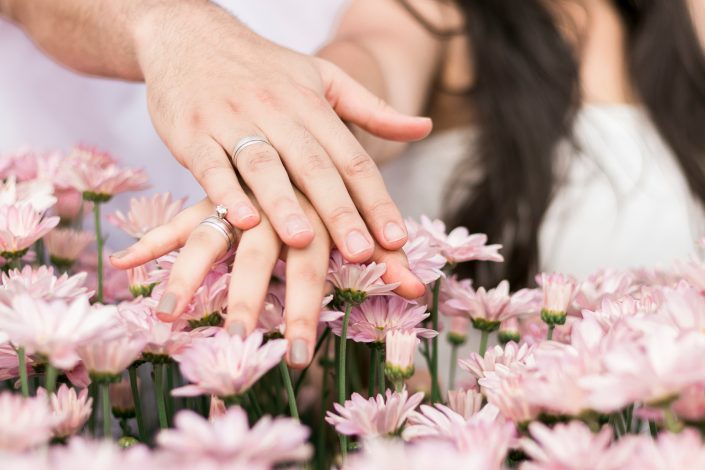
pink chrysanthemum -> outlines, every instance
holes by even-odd
[[[52,415],[46,400],[40,397],[31,397],[27,398],[7,392],[0,392],[0,451],[21,452],[47,443],[52,436],[52,430],[61,419]]]
[[[138,239],[143,237],[146,233],[154,228],[169,222],[175,215],[181,211],[186,198],[182,198],[177,200],[172,200],[172,195],[169,192],[156,194],[150,197],[131,198],[129,211],[125,214],[120,211],[110,214],[107,218],[109,222],[118,227],[128,234]]]
[[[488,372],[494,372],[499,364],[509,367],[513,367],[516,365],[523,366],[529,361],[531,361],[532,348],[525,344],[519,345],[512,341],[503,347],[498,345],[486,352],[484,356],[474,352],[471,353],[468,359],[462,359],[458,361],[459,367],[469,373],[476,379],[484,378]]]
[[[484,397],[478,390],[470,389],[466,390],[460,389],[458,390],[448,390],[448,405],[450,409],[464,417],[467,420],[481,410]]]
[[[351,400],[347,400],[343,406],[335,402],[334,407],[337,414],[329,411],[326,416],[326,421],[335,427],[337,432],[347,435],[355,435],[368,438],[398,434],[409,415],[423,400],[424,394],[420,392],[410,396],[405,388],[401,393],[386,390],[386,398],[380,394],[367,400],[357,393],[352,393]]]
[[[417,337],[416,333],[412,331],[393,330],[387,333],[385,341],[385,373],[389,376],[402,379],[406,379],[412,376],[414,372],[414,356],[420,341]]]
[[[134,445],[127,449],[123,449],[113,441],[107,439],[89,440],[79,437],[74,437],[64,446],[52,446],[49,451],[49,458],[48,469],[94,469],[107,470],[146,469],[155,470],[163,468],[159,463],[158,457],[150,452],[146,446],[140,445]]]
[[[346,470],[385,470],[397,468],[408,470],[426,470],[430,469],[439,470],[500,470],[500,467],[492,467],[489,456],[481,452],[468,453],[459,451],[450,443],[436,440],[422,441],[412,444],[406,444],[396,439],[372,439],[363,443],[361,452],[349,456],[345,466]]]
[[[66,228],[57,228],[47,234],[44,240],[47,252],[52,262],[59,266],[71,266],[75,260],[77,260],[87,247],[96,239],[92,232],[75,230]]]
[[[50,363],[61,369],[70,369],[75,365],[78,359],[75,348],[102,335],[104,331],[111,329],[116,325],[115,306],[90,306],[86,297],[79,297],[69,304],[60,300],[48,302],[40,299],[35,299],[25,293],[15,295],[9,306],[0,304],[0,330],[5,332],[14,345],[24,348],[27,354],[41,354],[47,357]]]
[[[122,168],[116,164],[111,156],[86,147],[76,147],[68,157],[65,166],[66,170],[61,173],[60,181],[82,192],[85,199],[100,202],[105,202],[115,195],[124,192],[145,189],[148,185],[148,178],[144,170]]]
[[[178,466],[183,468],[193,464],[199,468],[204,462],[217,468],[272,468],[277,465],[304,461],[310,457],[312,450],[307,441],[309,430],[295,419],[263,417],[250,429],[247,414],[239,407],[232,407],[223,414],[210,421],[189,410],[180,411],[175,418],[175,429],[161,431],[156,438],[160,450],[166,453],[168,460],[178,462]]]
[[[362,303],[367,297],[374,296],[386,295],[398,287],[399,283],[386,284],[380,279],[387,269],[384,263],[378,264],[373,262],[367,265],[347,263],[338,251],[334,251],[331,256],[327,279],[332,284],[336,291],[336,296],[343,302],[349,302],[355,305]]]
[[[92,293],[84,286],[86,279],[86,273],[81,273],[71,276],[65,273],[57,277],[52,267],[42,266],[35,268],[26,265],[22,270],[11,270],[1,275],[0,280],[2,285],[0,289],[0,304],[8,299],[23,292],[30,293],[33,297],[47,301],[62,300],[69,302],[80,296],[91,297]]]
[[[384,343],[387,333],[393,331],[412,331],[418,336],[424,338],[431,338],[437,335],[437,331],[417,326],[429,316],[425,307],[410,303],[399,296],[392,295],[368,299],[360,305],[352,309],[349,320],[348,337],[357,342],[371,342]],[[342,318],[330,323],[331,330],[339,337],[342,332]]]
[[[46,211],[56,203],[57,199],[54,195],[54,188],[50,181],[46,180],[34,180],[21,182],[17,182],[15,175],[11,175],[4,183],[0,181],[0,206],[7,205],[14,205],[20,203],[26,203],[31,205],[35,211],[42,213]]]
[[[77,352],[83,364],[90,374],[91,378],[95,380],[99,377],[112,378],[119,375],[139,357],[145,344],[144,339],[129,337],[125,331],[121,331],[117,329],[114,333],[94,338],[78,347]]]
[[[619,469],[634,470],[696,469],[705,468],[705,451],[700,434],[694,429],[685,429],[680,434],[663,432],[654,440],[647,436],[629,436],[619,441],[618,448],[625,457],[623,461],[629,460]]]
[[[556,424],[552,429],[537,421],[528,426],[532,438],[521,438],[521,449],[529,456],[530,460],[521,465],[522,470],[573,469],[616,470],[622,470],[632,457],[632,453],[617,447],[611,447],[612,433],[610,427],[605,427],[597,434],[593,433],[586,425],[579,421],[572,421],[567,424]]]
[[[463,290],[459,289],[455,291],[456,297],[450,299],[446,301],[446,306],[457,311],[465,312],[470,318],[473,324],[474,328],[481,330],[492,331],[498,328],[500,323],[513,315],[512,311],[508,309],[511,299],[509,292],[509,284],[506,280],[502,282],[494,289],[486,290],[483,286],[475,290],[471,288]]]
[[[59,217],[44,217],[43,212],[38,212],[28,203],[21,203],[17,204],[0,206],[0,255],[4,257],[17,257],[23,255],[30,246],[45,235],[59,223]]]
[[[437,247],[449,263],[457,263],[478,260],[500,262],[504,259],[498,252],[502,245],[487,245],[487,236],[483,234],[472,234],[464,227],[457,227],[447,234],[445,224],[439,220],[432,220],[425,216],[421,216],[421,224],[417,226],[416,222],[407,222],[407,226],[416,226],[409,233],[421,232],[428,235],[433,246]]]
[[[542,319],[549,324],[563,324],[569,308],[571,304],[576,287],[576,282],[572,277],[556,273],[550,274],[542,273],[540,284],[543,290],[543,304],[541,312]]]
[[[409,264],[409,268],[425,285],[433,282],[444,275],[442,269],[447,263],[445,257],[440,253],[438,249],[431,244],[429,238],[423,235],[418,235],[409,239],[403,248]]]
[[[204,394],[211,394],[224,398],[239,397],[251,387],[265,373],[280,362],[287,349],[287,341],[282,339],[269,341],[262,346],[263,336],[261,332],[255,331],[245,339],[236,336],[230,336],[221,329],[213,337],[203,338],[195,338],[185,350],[174,356],[180,366],[181,373],[193,384],[173,390],[174,396],[194,396]]]
[[[37,396],[45,400],[48,400],[51,411],[58,421],[53,430],[53,436],[59,438],[65,438],[73,435],[80,431],[90,416],[92,409],[92,399],[88,394],[88,389],[86,388],[77,393],[75,389],[69,387],[65,384],[61,384],[56,393],[51,394],[48,398],[45,389],[41,388],[37,390]]]

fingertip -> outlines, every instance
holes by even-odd
[[[309,365],[311,358],[311,345],[305,338],[294,338],[289,341],[289,349],[287,355],[287,362],[290,367],[297,369],[301,369]]]
[[[282,237],[282,240],[288,247],[300,249],[305,248],[311,244],[315,237],[314,231],[304,231],[293,234],[288,234],[284,237]]]
[[[415,299],[420,297],[425,294],[426,287],[407,267],[400,263],[387,262],[387,269],[385,273],[382,277],[383,281],[387,283],[399,283],[400,285],[394,291],[396,294],[407,299]]]
[[[240,203],[235,206],[232,212],[228,214],[228,221],[237,228],[243,230],[247,230],[258,225],[261,219],[259,212],[254,209],[249,203]]]

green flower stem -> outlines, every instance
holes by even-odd
[[[652,437],[652,438],[656,438],[658,434],[658,428],[656,424],[653,420],[648,421],[650,433]]]
[[[137,366],[130,366],[128,370],[133,401],[135,408],[138,431],[141,442],[146,442],[147,438],[142,413],[141,402],[137,380]]]
[[[283,382],[287,392],[288,401],[290,413],[291,417],[292,417],[298,420],[299,419],[299,415],[296,402],[296,399],[290,375],[288,367],[285,361],[283,359],[280,363],[280,369],[282,377]]]
[[[552,340],[555,327],[555,325],[551,324],[548,325],[547,340]]]
[[[374,345],[370,347],[370,370],[368,388],[368,397],[373,397],[375,393],[375,388],[377,376],[377,368],[379,360],[379,350]]]
[[[98,393],[98,384],[92,382],[89,386],[89,394],[92,400],[93,406],[90,417],[89,416],[88,426],[91,436],[95,436],[96,418],[97,413]]]
[[[58,371],[51,363],[47,363],[45,370],[45,386],[47,394],[51,394],[55,392],[56,388],[56,384]]]
[[[338,403],[344,405],[346,397],[346,379],[347,339],[347,332],[352,305],[350,302],[346,302],[345,307],[345,311],[342,324],[342,329],[339,341],[337,380]],[[344,459],[347,454],[347,436],[340,434],[341,453]]]
[[[96,298],[98,302],[102,303],[104,299],[103,292],[104,294],[103,281],[104,283],[103,274],[103,242],[101,224],[101,203],[95,201],[93,205],[95,232],[96,232],[97,260],[97,287]]]
[[[26,365],[26,358],[24,348],[21,347],[17,349],[17,353],[19,364],[19,369],[21,385],[21,392],[24,397],[29,397],[29,385],[27,372]]]
[[[247,396],[256,418],[258,420],[263,416],[263,412],[257,399],[256,395],[252,388],[247,392]]]
[[[165,402],[166,406],[168,424],[173,426],[174,406],[174,399],[171,394],[171,391],[174,387],[174,376],[173,372],[174,364],[165,364],[164,366],[166,378]]]
[[[400,378],[399,379],[395,379],[393,382],[394,386],[394,390],[397,392],[401,392],[403,390],[404,384],[404,380]]]
[[[359,365],[356,352],[357,348],[355,343],[351,343],[352,350],[348,351],[347,358],[347,364],[349,384],[348,383],[347,395],[349,395],[353,392],[358,392],[358,393],[362,391],[362,384],[360,376]]]
[[[441,397],[438,376],[438,335],[432,339],[431,358],[431,402],[441,402]],[[439,322],[438,313],[439,297],[441,282],[441,278],[440,278],[434,282],[433,291],[431,315],[432,329],[438,332]]]
[[[299,391],[310,368],[313,360],[309,365],[305,367],[299,375],[294,388],[294,392],[295,396],[298,396]],[[330,333],[330,328],[326,328],[318,339],[314,349],[313,358],[315,358],[318,353],[324,342],[328,337]],[[326,340],[326,349],[328,344]]]
[[[328,349],[330,338],[327,339],[322,358],[323,365],[322,384],[322,405],[318,423],[318,430],[316,444],[317,449],[316,456],[318,460],[317,468],[328,468],[326,465],[327,457],[326,434],[325,410],[327,409],[329,390],[328,386],[329,382],[328,372],[329,372]]]
[[[112,413],[111,409],[109,393],[109,383],[105,382],[105,383],[100,384],[101,398],[102,403],[103,425],[103,437],[107,439],[112,439],[111,414]]]
[[[455,385],[456,374],[457,366],[457,360],[459,345],[452,343],[451,346],[451,352],[449,378],[448,390],[453,390]]]
[[[487,349],[487,345],[489,336],[489,331],[485,330],[481,330],[481,337],[479,347],[479,353],[483,358]]]
[[[380,348],[379,360],[378,371],[378,381],[379,393],[384,394],[386,390],[385,367],[385,356],[384,349]]]
[[[154,381],[155,397],[157,406],[159,423],[161,429],[164,429],[168,427],[167,413],[164,392],[163,364],[153,364],[154,372]]]

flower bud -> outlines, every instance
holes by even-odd
[[[564,324],[567,315],[567,311],[576,287],[575,279],[561,274],[550,274],[542,273],[541,278],[541,282],[543,290],[543,304],[541,312],[541,318],[546,324],[555,326]]]
[[[412,376],[414,372],[414,355],[417,347],[420,342],[414,331],[406,332],[396,330],[386,334],[386,351],[385,374],[392,380],[405,380]]]

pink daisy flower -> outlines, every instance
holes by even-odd
[[[235,399],[244,393],[269,370],[280,362],[287,349],[287,341],[282,339],[271,340],[262,346],[263,336],[261,332],[255,331],[245,339],[229,335],[221,329],[213,337],[203,338],[194,338],[189,346],[174,357],[179,364],[182,374],[193,384],[174,389],[173,396],[194,396],[204,394],[212,394],[224,399]]]
[[[140,355],[146,341],[128,336],[126,332],[117,330],[108,336],[105,335],[93,338],[78,347],[77,352],[83,364],[88,371],[92,380],[97,381],[104,379],[112,381],[131,365]]]
[[[177,200],[172,200],[172,195],[168,192],[155,194],[150,197],[131,198],[129,210],[126,215],[119,210],[107,216],[108,221],[121,229],[128,234],[138,239],[143,237],[146,233],[154,228],[165,224],[181,211],[186,198],[182,198]]]
[[[157,456],[150,453],[147,447],[142,445],[134,445],[127,449],[123,449],[114,441],[106,439],[90,440],[79,437],[74,437],[64,446],[52,446],[49,451],[48,469],[86,469],[90,468],[104,470],[144,469],[157,470],[164,467],[160,466]]]
[[[630,436],[620,441],[618,445],[624,454],[629,454],[630,460],[619,469],[637,470],[694,469],[705,468],[705,448],[700,435],[695,429],[686,429],[679,433],[662,433],[654,440],[646,436]]]
[[[178,463],[179,467],[194,465],[199,467],[204,461],[216,468],[272,468],[278,465],[305,461],[311,456],[312,450],[307,441],[309,430],[295,419],[263,417],[250,429],[247,415],[241,407],[231,407],[223,415],[215,417],[210,421],[189,410],[180,411],[175,418],[175,429],[162,430],[156,438],[159,449],[167,455],[168,460]]]
[[[10,452],[21,452],[47,443],[52,436],[52,430],[62,418],[53,416],[45,398],[37,397],[31,397],[27,398],[7,392],[0,392],[0,450]]]
[[[450,409],[462,416],[467,420],[481,410],[484,397],[478,390],[470,389],[465,390],[460,389],[458,390],[448,390],[448,405]]]
[[[91,243],[96,239],[92,232],[75,230],[66,228],[57,228],[46,235],[44,239],[46,249],[50,257],[51,262],[57,266],[70,267],[80,256]]]
[[[543,304],[541,312],[541,316],[543,321],[550,325],[555,325],[564,324],[568,309],[573,299],[573,295],[576,288],[576,281],[571,277],[560,274],[550,274],[542,273],[540,284],[543,290]]]
[[[469,453],[461,452],[449,443],[437,440],[421,441],[412,445],[404,443],[396,439],[373,439],[363,443],[362,451],[349,456],[345,468],[351,470],[387,470],[397,468],[408,470],[426,470],[430,469],[439,470],[500,470],[500,467],[492,467],[489,458],[483,452]]]
[[[128,287],[130,292],[135,298],[142,297],[149,297],[153,290],[155,284],[149,280],[149,271],[154,268],[151,262],[137,267],[128,269],[126,270],[128,282]]]
[[[7,205],[15,205],[19,203],[25,203],[31,205],[36,212],[43,213],[56,203],[57,199],[54,195],[54,188],[50,181],[44,180],[36,180],[26,181],[17,183],[15,175],[11,175],[4,183],[0,181],[0,206]]]
[[[608,427],[604,427],[599,433],[595,434],[583,423],[579,421],[572,421],[567,424],[556,424],[552,429],[539,422],[530,423],[529,428],[531,439],[523,437],[520,441],[522,450],[528,455],[531,460],[522,464],[522,470],[550,470],[554,469],[577,470],[589,469],[594,470],[622,470],[633,456],[631,452],[625,452],[621,449],[612,447],[612,430]]]
[[[472,234],[464,227],[457,227],[447,234],[445,224],[439,220],[432,220],[425,216],[421,216],[421,222],[420,226],[411,221],[406,225],[417,226],[416,230],[411,229],[410,234],[414,234],[418,231],[430,237],[432,246],[436,247],[449,263],[457,263],[478,260],[500,262],[504,259],[498,252],[502,245],[487,245],[487,236],[483,234]]]
[[[0,256],[12,258],[21,257],[28,250],[30,246],[45,235],[59,223],[59,217],[44,217],[43,212],[38,212],[28,203],[21,203],[17,204],[0,206]]]
[[[425,284],[429,284],[433,282],[444,275],[442,270],[447,262],[444,256],[440,254],[439,250],[431,245],[429,238],[423,235],[418,235],[409,239],[403,248],[408,260],[410,270]]]
[[[80,345],[103,336],[103,332],[116,326],[115,306],[90,306],[86,297],[79,297],[70,303],[60,300],[48,302],[40,299],[34,299],[30,295],[22,293],[15,296],[9,306],[0,304],[0,330],[5,332],[14,345],[24,348],[27,354],[41,354],[47,357],[51,364],[61,369],[71,369],[78,360],[75,349]]]
[[[421,306],[413,304],[398,296],[393,295],[368,299],[360,305],[352,309],[349,320],[348,338],[357,342],[378,343],[384,343],[387,333],[393,331],[410,331],[423,338],[431,338],[437,335],[437,331],[417,326],[430,315],[426,310],[426,306]],[[330,323],[331,330],[339,337],[342,332],[342,318]]]
[[[599,307],[602,300],[607,297],[616,300],[630,294],[634,293],[637,283],[633,272],[623,270],[601,269],[590,275],[578,285],[574,293],[573,306],[578,313],[583,309],[588,309],[593,310]]]
[[[357,393],[353,393],[350,400],[346,400],[344,406],[334,402],[336,414],[330,411],[326,415],[326,421],[335,427],[336,431],[342,434],[362,436],[367,438],[397,434],[410,414],[423,400],[424,394],[420,392],[410,396],[405,388],[401,393],[387,390],[385,396],[380,394],[367,400]]]
[[[57,277],[52,267],[42,266],[35,268],[26,265],[22,270],[11,270],[1,275],[0,280],[2,285],[0,289],[0,304],[4,297],[8,299],[23,292],[29,293],[34,297],[47,301],[62,300],[69,302],[81,296],[89,297],[93,295],[84,285],[86,278],[86,273],[81,273],[71,276],[65,273]]]
[[[54,393],[47,397],[46,389],[38,388],[37,396],[48,401],[51,411],[58,421],[53,430],[53,436],[59,438],[65,438],[73,435],[79,432],[87,421],[90,416],[92,409],[92,399],[88,394],[88,389],[86,388],[77,393],[75,389],[69,387],[65,384],[61,384],[56,393]]]
[[[142,169],[128,169],[119,167],[111,156],[86,147],[76,147],[69,156],[60,177],[60,182],[75,188],[83,194],[84,199],[96,202],[105,202],[117,194],[130,191],[142,190],[148,187],[148,176]]]
[[[512,312],[508,309],[511,299],[509,292],[509,284],[506,280],[502,282],[494,289],[486,290],[483,286],[476,290],[470,289],[454,291],[457,296],[446,301],[446,306],[457,311],[461,311],[470,317],[474,328],[485,331],[493,331],[497,329],[502,321],[512,316]]]
[[[16,350],[10,344],[4,343],[8,338],[0,331],[0,380],[6,380],[15,378],[19,376],[19,362]],[[30,358],[26,358],[28,375],[30,375],[32,371],[31,365],[34,361]]]
[[[394,330],[387,333],[385,341],[385,350],[386,354],[385,371],[388,377],[398,378],[399,380],[407,379],[413,375],[414,371],[414,356],[417,348],[420,342],[415,332],[411,331]]]
[[[400,283],[386,284],[380,279],[387,269],[384,263],[378,264],[373,262],[367,265],[347,263],[338,251],[334,251],[331,256],[327,279],[333,286],[341,303],[348,302],[359,306],[367,297],[374,296],[386,295],[398,287]]]

